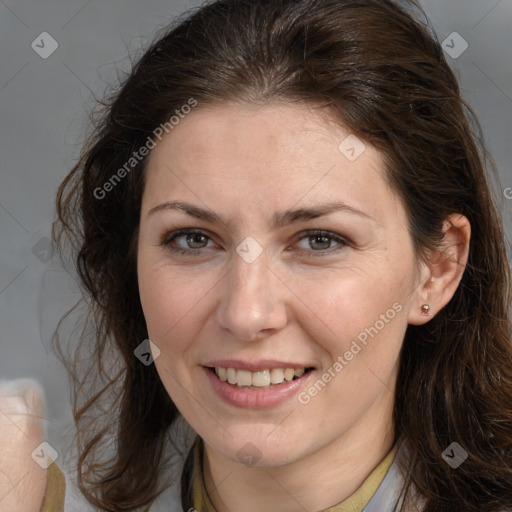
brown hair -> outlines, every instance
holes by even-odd
[[[408,490],[416,489],[424,500],[426,512],[499,510],[512,505],[512,359],[509,276],[502,224],[491,195],[485,171],[487,159],[472,111],[461,98],[458,84],[431,29],[411,16],[412,0],[403,7],[390,0],[220,0],[204,6],[166,31],[141,57],[120,89],[106,105],[106,109],[81,158],[60,187],[57,202],[59,221],[55,226],[55,240],[73,242],[79,276],[89,298],[95,333],[87,376],[79,378],[74,361],[70,366],[75,378],[75,413],[79,443],[79,484],[91,504],[112,512],[148,507],[161,490],[158,477],[164,467],[167,431],[180,415],[160,381],[154,366],[144,367],[132,352],[148,336],[137,290],[136,259],[137,230],[144,183],[144,158],[100,200],[95,195],[146,141],[156,127],[193,98],[200,104],[233,100],[242,102],[305,101],[325,107],[334,118],[384,154],[390,183],[405,205],[418,257],[439,245],[443,221],[454,212],[468,217],[472,227],[469,262],[452,301],[424,326],[409,326],[402,348],[394,415],[396,438],[406,438],[410,456],[403,468]],[[470,456],[456,471],[441,458],[442,451],[457,440]],[[115,436],[115,450],[106,461],[98,455],[110,436]],[[116,374],[105,368],[106,362],[116,358]],[[94,394],[89,386],[92,376],[96,377]],[[183,506],[189,507],[187,493],[183,491]]]

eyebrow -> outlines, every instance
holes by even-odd
[[[339,211],[343,211],[347,213],[353,214],[369,220],[376,221],[370,215],[358,209],[339,201],[311,207],[291,209],[280,212],[275,214],[271,224],[273,229],[279,228],[297,222],[311,220]],[[159,204],[148,211],[147,217],[159,211],[171,209],[172,210],[178,210],[198,219],[212,223],[228,225],[229,223],[216,213],[208,209],[199,207],[182,201],[170,201]]]

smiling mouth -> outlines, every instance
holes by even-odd
[[[227,383],[237,388],[241,388],[249,390],[259,390],[273,388],[278,386],[284,383],[299,379],[305,374],[313,370],[313,368],[273,368],[254,372],[239,369],[218,367],[212,368],[210,366],[209,370],[216,375],[219,380]]]

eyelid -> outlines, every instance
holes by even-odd
[[[191,234],[202,234],[206,236],[212,240],[212,238],[208,232],[209,231],[199,228],[178,228],[180,229],[173,230],[165,233],[161,238],[160,245],[164,246],[167,245],[176,238],[180,236]]]
[[[349,244],[350,243],[347,238],[332,231],[327,230],[323,229],[308,229],[310,230],[305,230],[296,234],[295,239],[299,240],[306,237],[313,236],[325,236],[330,238],[341,243]]]

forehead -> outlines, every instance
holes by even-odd
[[[145,197],[146,208],[151,208],[155,202],[187,197],[224,207],[227,201],[243,202],[247,209],[253,203],[268,202],[267,207],[286,208],[300,201],[304,205],[322,200],[345,200],[355,207],[365,205],[376,215],[382,199],[395,200],[387,183],[383,161],[379,152],[328,116],[325,110],[316,109],[308,105],[288,104],[274,104],[261,106],[233,103],[222,103],[198,107],[182,119],[178,125],[157,144],[148,158]]]

